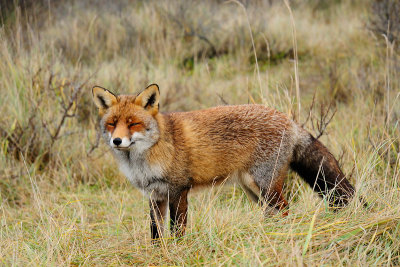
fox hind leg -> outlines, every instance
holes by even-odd
[[[265,215],[272,215],[276,214],[282,210],[284,216],[288,215],[287,208],[288,210],[288,203],[284,197],[282,192],[283,186],[285,180],[287,175],[288,167],[286,166],[281,166],[278,170],[269,168],[268,169],[269,165],[265,166],[261,165],[252,169],[251,174],[253,178],[253,183],[259,188],[258,194],[260,197],[260,204],[265,206]]]
[[[276,214],[278,211],[282,213],[283,217],[288,215],[288,203],[285,198],[284,198],[282,189],[283,187],[283,182],[284,181],[280,182],[280,178],[279,180],[273,187],[273,188],[267,191],[262,191],[263,198],[264,200],[267,204],[265,212],[266,215],[271,214]]]

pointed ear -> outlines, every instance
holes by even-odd
[[[158,113],[159,107],[159,99],[160,95],[159,88],[157,84],[151,84],[143,91],[137,96],[135,100],[135,104],[141,106],[145,109],[152,113],[154,115]]]
[[[112,93],[106,89],[98,86],[96,86],[92,88],[93,99],[95,104],[99,109],[101,111],[103,111],[107,109],[113,105],[117,103],[117,97]]]

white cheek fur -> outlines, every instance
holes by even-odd
[[[141,140],[146,138],[145,135],[144,135],[140,132],[135,132],[132,136],[132,140],[134,141]]]
[[[154,144],[154,140],[151,139],[151,137],[149,137],[140,132],[135,132],[132,136],[131,140],[134,142],[135,142],[135,149],[137,153],[142,153],[148,149]]]
[[[131,143],[132,142],[128,139],[130,138],[124,137],[122,138],[122,142],[120,146],[121,147],[128,147]]]

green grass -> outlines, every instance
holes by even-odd
[[[298,84],[300,99],[296,99],[296,78],[294,73],[292,24],[287,6],[280,2],[250,4],[244,9],[236,2],[218,3],[214,1],[180,1],[120,2],[98,1],[95,6],[81,0],[75,3],[47,2],[43,5],[12,13],[0,31],[0,265],[205,265],[350,265],[400,265],[400,158],[399,99],[400,65],[398,44],[386,44],[384,38],[368,30],[370,11],[365,1],[290,1],[294,20],[298,58]],[[161,85],[161,111],[192,110],[224,104],[264,103],[280,110],[305,123],[315,93],[315,102],[310,114],[314,121],[318,118],[319,106],[332,102],[337,112],[321,139],[338,159],[359,195],[368,201],[369,207],[365,208],[355,199],[344,209],[334,212],[294,173],[289,174],[284,192],[290,204],[289,217],[280,215],[264,218],[261,208],[249,201],[239,187],[214,188],[190,194],[187,235],[178,240],[167,237],[157,246],[151,244],[147,199],[125,181],[103,140],[97,145],[97,111],[91,99],[91,86],[100,85],[119,93],[139,92],[152,82]],[[312,121],[308,120],[304,127],[314,134]],[[254,54],[258,54],[258,73]]]

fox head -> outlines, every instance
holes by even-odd
[[[133,95],[115,95],[106,89],[97,86],[93,87],[92,91],[94,103],[98,107],[101,118],[100,125],[103,135],[109,145],[117,151],[134,151],[138,153],[142,153],[156,143],[159,138],[159,130],[156,118],[159,110],[159,98],[160,94],[158,85],[152,84],[139,94],[137,96]]]

